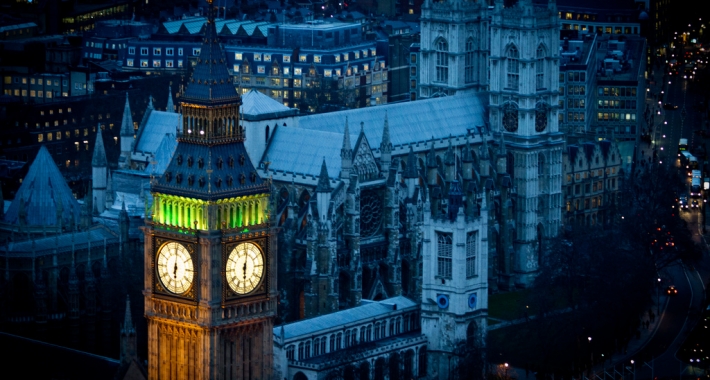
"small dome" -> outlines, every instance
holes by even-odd
[[[647,12],[645,11],[641,11],[638,17],[638,20],[648,20],[649,18],[649,16]]]

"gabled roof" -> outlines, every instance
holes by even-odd
[[[267,152],[270,163],[270,170],[303,174],[315,177],[319,176],[322,162],[324,158],[329,167],[329,174],[337,178],[341,170],[341,145],[334,142],[343,140],[343,132],[332,132],[308,130],[289,127],[280,127],[275,130]],[[356,139],[357,135],[350,135],[351,139]]]
[[[63,225],[68,226],[80,219],[80,207],[45,146],[42,146],[39,151],[10,206],[4,216],[5,221],[12,224],[20,224],[20,202],[26,217],[27,226],[57,226],[57,205],[61,204]]]
[[[302,336],[316,334],[319,332],[344,325],[361,323],[388,314],[393,311],[418,306],[415,302],[403,296],[397,296],[377,302],[363,300],[363,304],[359,306],[312,318],[291,323],[283,326],[285,339],[295,338]],[[273,330],[275,338],[281,335],[281,326],[276,326]]]
[[[244,119],[248,120],[257,117],[274,117],[292,115],[296,114],[297,110],[285,106],[281,103],[262,93],[254,89],[253,89],[242,96],[242,104],[240,108],[240,111]]]
[[[177,113],[153,110],[150,114],[135,145],[135,151],[153,153],[157,150],[163,139],[166,134],[170,134],[175,135],[176,131],[179,126],[181,115]]]
[[[364,131],[372,146],[379,147],[382,140],[383,128],[383,121],[387,112],[391,142],[395,146],[418,142],[428,141],[432,138],[437,139],[447,138],[451,135],[458,136],[467,134],[469,129],[479,126],[483,126],[487,121],[486,99],[484,95],[474,94],[460,94],[458,95],[371,107],[362,108],[330,113],[325,113],[300,117],[298,121],[298,127],[304,129],[337,132],[342,135],[345,125],[344,121],[347,116],[350,123],[357,125],[364,121]]]
[[[218,40],[213,14],[214,10],[210,7],[211,16],[207,23],[206,28],[205,37],[201,46],[200,53],[186,89],[182,97],[182,101],[187,103],[194,102],[201,104],[215,104],[236,103],[240,103],[240,97],[234,85],[227,69],[225,56],[222,48]]]
[[[166,133],[157,149],[155,150],[153,158],[155,165],[147,165],[143,171],[151,175],[161,176],[165,171],[169,164],[177,146],[176,137],[174,133]]]

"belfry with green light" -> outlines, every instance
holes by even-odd
[[[144,271],[145,279],[145,315],[148,321],[148,377],[154,379],[270,379],[273,368],[272,330],[276,311],[276,258],[276,239],[270,224],[270,182],[260,178],[252,164],[244,145],[245,132],[240,125],[239,114],[241,99],[230,78],[223,50],[218,40],[212,1],[207,0],[209,9],[199,56],[179,100],[181,124],[177,126],[177,147],[163,175],[152,180],[152,208],[146,218]]]

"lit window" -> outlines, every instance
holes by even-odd
[[[133,55],[135,55],[135,47],[129,47],[128,50],[128,54]]]
[[[166,55],[169,56],[173,56],[174,54],[174,49],[172,48],[166,48]]]
[[[331,69],[327,69],[325,70],[324,71],[324,76],[327,77],[332,77],[332,71]]]
[[[126,66],[133,67],[134,65],[134,60],[132,59],[127,59],[126,64],[128,65]]]
[[[148,67],[148,60],[141,60],[141,67]]]
[[[265,74],[265,66],[261,65],[259,66],[257,66],[257,70],[258,74]]]
[[[264,54],[264,58],[263,56],[265,62],[270,62],[271,60],[271,54]]]
[[[283,67],[283,74],[287,76],[290,75],[290,69],[289,67],[285,67],[284,69]]]
[[[178,56],[183,56],[183,48],[178,48]]]
[[[302,68],[300,68],[296,67],[298,68],[294,68],[294,75],[298,76],[302,75]]]
[[[291,57],[287,55],[283,55],[282,58],[283,62],[287,62],[287,63],[291,61],[290,59]]]
[[[238,64],[234,64],[233,67],[233,72],[235,73],[239,73],[239,66]]]
[[[234,59],[238,61],[241,61],[242,59],[242,53],[234,53]]]
[[[169,68],[175,67],[174,66],[174,61],[172,60],[166,60],[165,62],[165,66]]]
[[[261,61],[261,54],[259,53],[254,53],[254,55],[253,60],[256,61]]]
[[[141,48],[141,55],[148,55],[148,48]]]
[[[193,48],[192,53],[193,56],[198,56],[200,53],[200,48]]]
[[[183,66],[183,60],[178,60],[177,63],[178,65],[177,66],[178,68],[182,68]]]
[[[159,68],[160,66],[161,68],[161,61],[159,60],[153,60],[153,67]]]
[[[299,57],[299,62],[307,62],[307,55],[305,54],[300,54]]]
[[[334,57],[334,59],[336,63],[340,62],[340,55],[338,54],[337,53]]]
[[[314,62],[317,63],[321,63],[321,55],[314,55]]]

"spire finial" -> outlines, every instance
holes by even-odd
[[[330,192],[331,189],[330,184],[329,176],[327,170],[325,158],[324,156],[323,159],[316,192]]]

